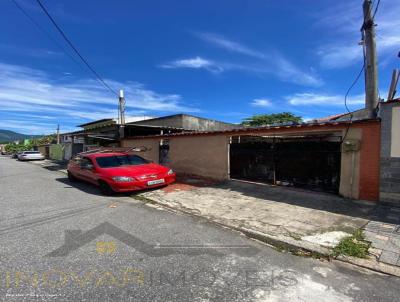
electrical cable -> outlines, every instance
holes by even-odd
[[[96,77],[101,84],[111,92],[117,96],[119,96],[119,94],[106,83],[103,79],[94,69],[80,53],[76,47],[73,44],[70,39],[69,39],[61,28],[47,10],[40,0],[36,0],[38,4],[43,11],[57,30],[68,44],[74,51],[82,61],[88,68]]]
[[[372,18],[374,19],[377,12],[380,4],[380,0],[378,0],[377,4],[374,11]]]
[[[20,6],[16,0],[11,0],[15,5],[31,22],[44,34],[62,51],[74,62],[81,68],[86,71],[80,63],[56,40],[34,19],[32,18],[22,6]]]

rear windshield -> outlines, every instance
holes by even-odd
[[[38,154],[41,152],[37,151],[26,151],[22,153],[26,154]]]
[[[112,156],[100,157],[96,158],[96,161],[98,165],[102,168],[116,167],[123,166],[129,166],[140,165],[149,163],[150,162],[140,156],[134,155],[122,155],[120,156]]]

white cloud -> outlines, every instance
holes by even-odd
[[[281,55],[276,53],[271,56],[271,64],[273,67],[271,72],[275,73],[280,79],[285,81],[307,86],[319,86],[323,84],[323,82],[313,71],[307,72],[302,70]]]
[[[7,119],[3,119],[2,122],[2,129],[6,128],[7,129],[12,129],[12,130],[20,132],[24,134],[46,134],[55,133],[56,131],[57,123],[47,123],[31,121],[28,123],[24,120]]]
[[[197,57],[186,59],[182,59],[176,60],[162,65],[159,67],[166,68],[184,68],[201,69],[205,69],[212,72],[222,72],[223,70],[222,66],[220,66],[214,62],[206,59],[204,59],[198,56],[195,56]]]
[[[85,79],[66,82],[67,83],[54,81],[51,76],[39,70],[32,69],[21,66],[0,63],[0,100],[1,104],[0,111],[22,112],[33,113],[55,113],[85,118],[102,116],[114,113],[116,116],[117,98],[111,95],[96,82],[92,80]],[[146,88],[143,84],[135,82],[128,82],[122,83],[110,80],[106,81],[113,87],[122,87],[125,91],[127,106],[127,110],[135,111],[140,114],[144,111],[168,111],[172,112],[183,111],[190,112],[197,111],[197,108],[188,107],[183,105],[181,96],[176,94],[162,94]]]
[[[317,25],[325,27],[329,30],[332,42],[321,45],[317,51],[322,66],[329,69],[346,67],[354,64],[362,62],[363,57],[362,52],[362,47],[357,43],[361,40],[360,30],[363,18],[362,13],[362,2],[337,2],[341,3],[335,7],[330,7],[329,11],[325,12],[319,12]],[[376,28],[376,38],[378,57],[383,58],[390,56],[394,58],[398,50],[400,42],[400,20],[398,17],[400,14],[400,6],[394,1],[382,1],[375,18]]]
[[[285,97],[285,98],[290,105],[297,106],[344,106],[344,96],[342,95],[316,94],[318,93],[298,93]],[[348,97],[347,100],[348,105],[363,105],[365,101],[363,93],[359,95],[356,95]]]
[[[360,61],[363,56],[362,50],[362,46],[356,45],[343,45],[338,46],[334,46],[330,45],[319,49],[317,52],[320,58],[320,63],[322,67],[330,69],[341,68],[346,67],[356,62]]]
[[[68,81],[56,80],[45,72],[23,66],[0,63],[0,109],[1,127],[16,130],[21,132],[41,134],[46,133],[52,133],[59,122],[64,131],[70,131],[76,129],[74,126],[86,121],[104,118],[117,118],[117,99],[96,82],[88,79],[77,79],[73,77],[68,77]],[[156,92],[147,88],[143,84],[135,82],[118,82],[110,80],[105,80],[113,87],[124,89],[126,98],[126,116],[142,116],[159,112],[198,112],[198,109],[184,105],[181,96],[177,94],[165,94]]]
[[[230,61],[230,62],[205,59],[198,56],[193,58],[176,60],[159,66],[165,68],[180,68],[203,69],[213,73],[218,73],[232,71],[238,71],[250,73],[257,75],[272,75],[283,81],[306,86],[319,86],[324,83],[314,71],[305,71],[291,62],[280,53],[276,51],[270,51],[267,53],[260,52],[237,42],[229,40],[223,36],[211,33],[195,33],[199,38],[207,42],[229,51],[245,55],[251,57],[253,61],[247,62],[240,61],[240,63]]]
[[[237,42],[228,39],[220,35],[212,33],[199,33],[198,36],[205,41],[232,52],[234,52],[249,56],[257,59],[258,63],[248,64],[219,64],[228,70],[231,69],[239,69],[261,73],[268,73],[276,75],[279,78],[284,81],[291,82],[302,85],[313,86],[318,86],[322,84],[322,81],[315,73],[304,71],[291,62],[280,53],[276,51],[263,52],[256,50]]]
[[[207,42],[230,51],[242,54],[253,57],[262,59],[266,57],[265,54],[259,51],[250,48],[242,44],[228,39],[220,35],[219,35],[212,33],[200,33],[196,35],[203,40]]]
[[[273,104],[272,103],[270,100],[266,99],[254,99],[251,103],[252,106],[263,107],[269,107]]]

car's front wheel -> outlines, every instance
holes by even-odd
[[[70,182],[76,182],[77,180],[75,176],[69,171],[67,171],[68,179]]]
[[[105,195],[109,196],[113,194],[115,192],[112,189],[105,181],[99,180],[99,187],[102,194]]]

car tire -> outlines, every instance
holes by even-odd
[[[112,189],[105,181],[99,180],[99,187],[102,194],[108,196],[112,195],[115,192]]]
[[[77,180],[77,178],[69,171],[67,171],[68,179],[70,182],[76,182]]]

